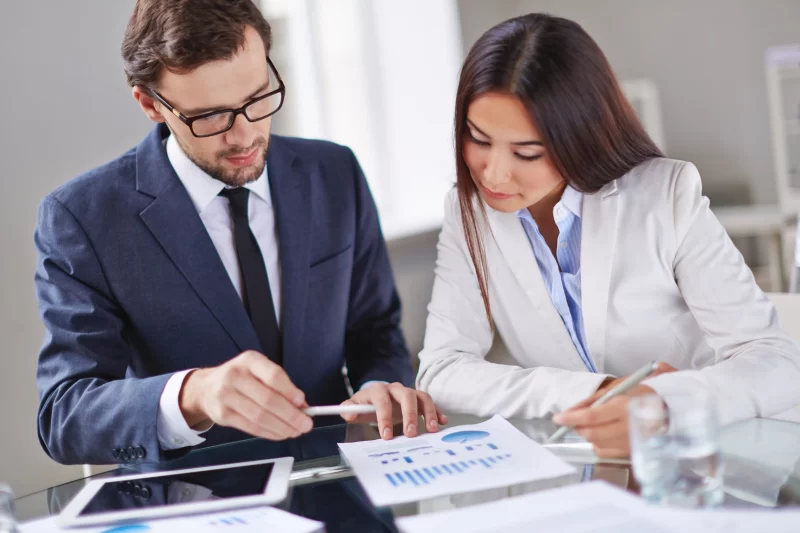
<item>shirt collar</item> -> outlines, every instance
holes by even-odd
[[[574,215],[581,219],[582,212],[583,194],[575,189],[568,185],[565,189],[561,199],[560,203]]]
[[[166,141],[166,152],[169,160],[178,177],[182,182],[198,212],[202,213],[226,186],[220,181],[213,178],[193,162],[185,153],[173,135],[169,135]],[[271,205],[271,200],[267,166],[265,165],[264,170],[259,178],[245,185],[245,187]]]
[[[561,198],[554,208],[555,212],[561,205],[576,217],[581,218],[583,198],[583,193],[580,192],[568,185],[567,185],[563,193]],[[529,220],[533,220],[529,210],[527,208],[523,208],[516,213],[519,218]]]

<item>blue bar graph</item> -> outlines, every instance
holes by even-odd
[[[404,460],[408,463],[413,463],[413,461],[410,457],[406,456],[405,455]]]
[[[384,474],[386,478],[394,488],[412,485],[418,487],[432,483],[441,477],[463,474],[475,467],[480,467],[490,469],[512,457],[512,454],[507,454],[483,457],[435,465],[423,466],[397,472]]]
[[[428,479],[418,470],[416,469],[413,471],[416,475],[423,483],[428,484]]]
[[[216,526],[220,525],[231,526],[236,526],[240,524],[246,525],[248,522],[241,518],[236,516],[230,516],[232,517],[222,518],[209,522],[209,526]]]

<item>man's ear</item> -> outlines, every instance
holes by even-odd
[[[147,117],[154,122],[159,123],[166,122],[160,110],[163,108],[148,92],[139,86],[134,86],[132,89],[132,95]]]

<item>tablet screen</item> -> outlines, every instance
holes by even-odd
[[[79,516],[136,509],[144,509],[238,497],[259,495],[263,493],[272,472],[274,463],[270,463],[242,466],[156,477],[146,477],[121,481],[108,480],[81,511]]]

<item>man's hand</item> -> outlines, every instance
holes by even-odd
[[[447,424],[447,418],[435,406],[429,394],[406,387],[399,383],[388,384],[382,383],[375,383],[361,390],[341,405],[374,405],[376,409],[375,415],[361,415],[349,414],[341,416],[349,423],[367,423],[377,421],[381,437],[386,440],[393,438],[392,429],[394,417],[398,415],[402,415],[404,435],[411,438],[417,435],[418,416],[422,413],[428,432],[435,432],[439,430],[439,424]]]
[[[186,376],[180,395],[179,404],[185,419],[191,428],[213,423],[234,428],[255,436],[275,441],[297,437],[313,429],[313,421],[300,410],[306,405],[304,393],[293,384],[283,369],[258,352],[248,351],[217,367],[197,370]]]
[[[630,454],[627,408],[630,397],[657,393],[647,385],[639,384],[624,394],[611,399],[605,404],[593,408],[589,407],[610,389],[623,381],[626,377],[609,380],[605,381],[593,395],[564,412],[553,417],[555,423],[574,427],[576,432],[592,444],[598,457],[626,457]],[[662,361],[658,369],[648,377],[678,370]]]

